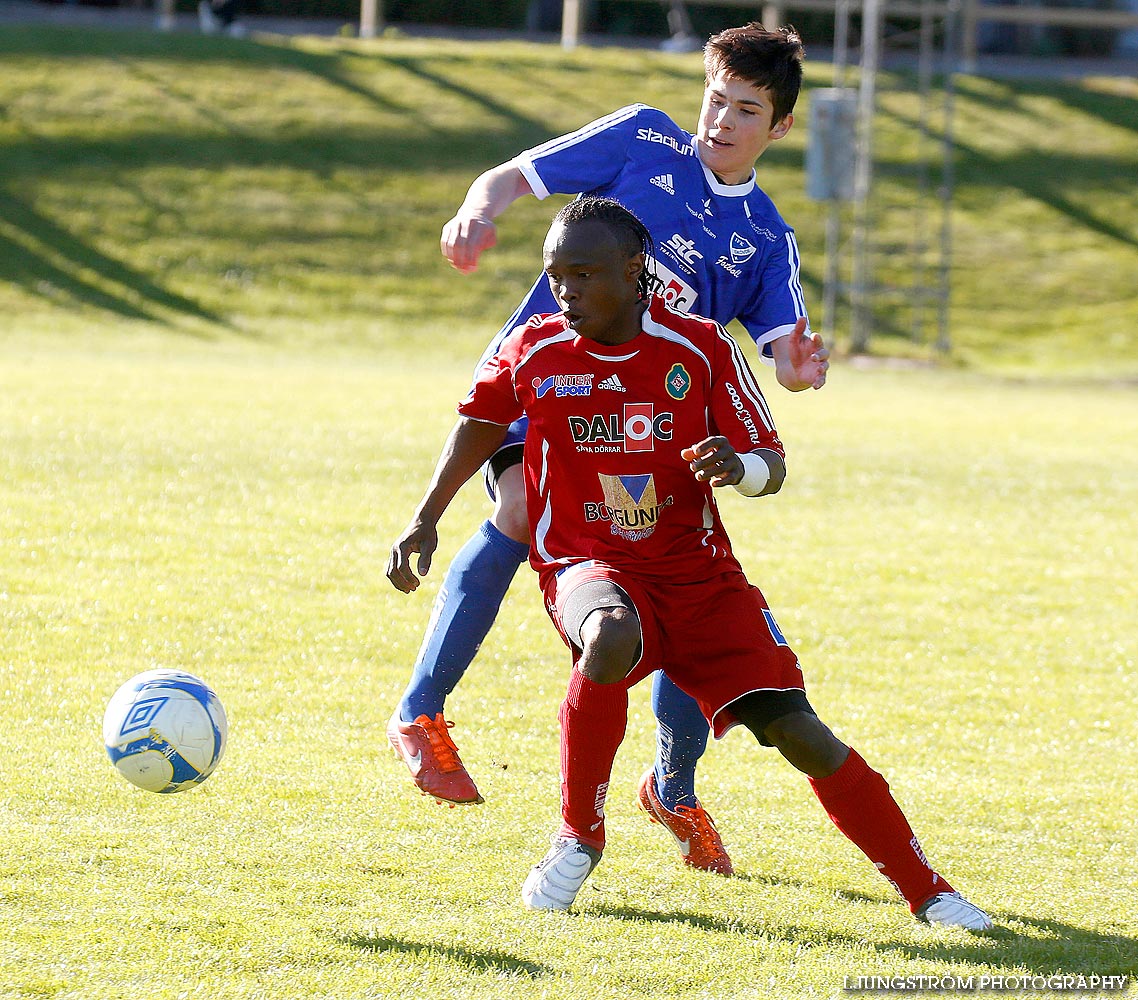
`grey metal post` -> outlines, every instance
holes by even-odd
[[[827,206],[826,240],[825,251],[826,261],[823,291],[823,321],[832,331],[836,329],[836,300],[840,279],[839,246],[841,205],[850,201],[855,193],[853,184],[857,154],[857,92],[849,88],[828,88],[813,91],[811,95],[811,110],[805,161],[807,194],[812,200],[825,202]]]
[[[576,48],[580,40],[582,18],[584,5],[582,0],[564,0],[561,39],[562,49],[569,50]]]
[[[382,0],[361,0],[361,6],[359,36],[363,38],[374,38],[383,27],[383,9]]]

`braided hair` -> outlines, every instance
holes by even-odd
[[[647,300],[651,292],[658,283],[655,273],[651,270],[652,238],[648,230],[636,215],[615,199],[597,196],[584,195],[562,207],[553,220],[567,225],[588,221],[597,221],[605,224],[614,235],[621,250],[631,257],[639,253],[644,254],[645,264],[638,278],[637,286],[640,300]]]

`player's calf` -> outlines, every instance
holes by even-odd
[[[813,777],[823,777],[833,773],[841,767],[849,754],[849,747],[834,736],[827,726],[812,713],[797,711],[774,720],[765,729],[763,735],[795,768]]]

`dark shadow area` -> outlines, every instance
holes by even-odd
[[[637,922],[669,924],[680,924],[706,931],[717,933],[753,937],[774,936],[770,930],[758,923],[727,917],[715,917],[676,910],[656,911],[627,906],[608,906],[600,905],[590,911],[596,915]]]
[[[1024,968],[1034,975],[1134,975],[1138,953],[1138,939],[1093,931],[1060,922],[992,911],[996,926],[992,931],[970,934],[927,927],[927,941],[891,941],[870,946],[882,957],[895,955],[910,959],[934,960],[942,963],[989,964],[1007,968]],[[725,934],[775,938],[783,941],[865,948],[867,942],[852,921],[849,932],[830,932],[807,926],[767,926],[755,921],[710,916],[674,910],[656,911],[630,907],[607,907],[602,905],[593,910],[597,915],[638,922],[684,924],[702,930]],[[854,894],[847,894],[867,902],[898,909],[902,905],[892,900],[886,902]],[[1016,932],[1016,924],[1039,932],[1032,937]]]
[[[998,101],[1000,108],[1013,107],[1021,113],[1027,113],[1023,107],[1025,96],[1037,96],[1060,102],[1073,111],[1098,119],[1106,124],[1138,133],[1138,102],[1134,98],[1073,85],[1063,81],[1018,81],[1014,89],[1005,83],[989,79],[983,81],[960,75],[956,80],[956,92],[980,103],[992,104]]]
[[[1066,216],[1072,224],[1133,247],[1138,247],[1138,233],[1096,216],[1070,198],[1065,192],[1075,184],[1080,190],[1090,186],[1112,187],[1129,178],[1132,164],[1107,155],[1080,155],[1077,150],[1059,152],[1024,149],[1009,155],[995,157],[968,143],[968,131],[957,122],[953,141],[956,183],[976,187],[1010,187]],[[1102,117],[1110,125],[1138,130],[1138,103],[1118,98],[1114,117]],[[905,176],[913,172],[913,165],[895,161],[879,150],[875,170],[879,175]],[[878,114],[915,133],[921,125],[916,118],[882,110]],[[1077,90],[1057,85],[1042,92],[1053,98]],[[930,163],[930,177],[939,178],[940,162]],[[939,144],[944,133],[930,129],[930,140]],[[970,95],[977,100],[991,101],[991,94],[986,92]],[[1079,110],[1094,113],[1094,103],[1089,102]],[[1015,96],[1010,90],[1006,96],[1009,105]]]
[[[27,235],[29,246],[0,233],[0,278],[21,286],[44,298],[64,296],[75,302],[117,314],[122,318],[164,322],[161,316],[148,307],[157,306],[213,323],[224,324],[223,318],[193,302],[156,284],[151,278],[100,252],[17,198],[0,189],[0,217],[6,225]],[[85,269],[134,293],[138,302],[98,287],[78,275]],[[53,262],[53,256],[66,260],[75,271],[66,269]]]
[[[343,935],[337,939],[353,948],[373,952],[393,952],[407,954],[415,957],[442,958],[472,971],[537,979],[553,975],[555,970],[496,949],[474,950],[431,942],[411,941],[400,937],[360,935]]]
[[[382,57],[385,63],[395,66],[421,79],[436,88],[450,92],[466,100],[479,105],[492,114],[512,124],[512,131],[529,135],[547,135],[549,127],[546,122],[528,117],[519,113],[508,105],[494,99],[491,95],[461,84],[426,68],[423,60],[404,57],[389,57]]]
[[[1132,183],[1127,180],[1132,169],[1131,164],[1103,156],[1085,156],[1023,151],[1011,156],[995,158],[958,139],[954,146],[957,152],[956,169],[958,183],[967,183],[974,187],[1011,187],[1026,196],[1047,205],[1060,214],[1074,227],[1081,227],[1131,247],[1138,247],[1138,233],[1109,219],[1097,216],[1071,199],[1066,192],[1070,189],[1081,190],[1091,186],[1109,187]]]
[[[163,322],[155,306],[228,327],[225,318],[164,287],[149,276],[107,255],[3,188],[32,185],[45,178],[102,165],[108,174],[118,173],[118,186],[147,201],[130,179],[135,172],[166,166],[206,172],[231,168],[299,170],[317,177],[324,186],[354,199],[361,213],[376,214],[380,206],[335,177],[339,170],[360,170],[380,176],[386,169],[402,173],[438,169],[450,162],[471,162],[470,176],[517,151],[549,136],[546,128],[531,120],[511,115],[505,129],[494,133],[433,130],[426,141],[421,127],[410,114],[398,128],[367,130],[337,127],[334,114],[310,128],[292,130],[287,134],[259,134],[208,105],[186,85],[151,72],[145,61],[128,61],[127,71],[158,91],[169,104],[187,106],[201,122],[200,133],[156,119],[131,134],[88,136],[37,134],[26,130],[6,142],[7,155],[0,162],[0,216],[8,231],[0,230],[0,280],[8,280],[43,298],[83,304],[127,318]],[[330,70],[336,59],[265,46],[272,65],[293,64],[359,96],[361,90]],[[276,234],[291,241],[307,239],[302,218],[293,231]],[[108,32],[105,41],[130,42],[133,34]],[[495,114],[510,115],[507,108],[489,101]],[[430,88],[453,85],[438,80],[422,85]],[[154,44],[136,46],[144,52],[155,52]],[[414,61],[404,60],[404,68],[415,73]],[[187,233],[193,230],[194,220],[185,218]],[[440,150],[446,150],[446,160],[440,163]],[[106,281],[91,281],[91,273]]]

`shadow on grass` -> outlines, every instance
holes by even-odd
[[[638,922],[684,924],[697,929],[717,933],[778,939],[794,943],[827,944],[843,947],[872,948],[883,960],[894,954],[907,960],[920,959],[943,962],[989,965],[999,968],[1025,968],[1035,975],[1134,975],[1134,955],[1138,953],[1138,939],[1014,913],[992,913],[996,927],[990,932],[974,933],[919,926],[927,938],[920,940],[869,942],[851,921],[850,931],[830,931],[815,927],[763,923],[675,910],[657,911],[625,906],[613,907],[601,905],[590,911],[597,915]],[[900,904],[854,893],[843,893],[847,897],[896,909]]]
[[[637,922],[652,923],[683,924],[696,929],[724,934],[760,937],[771,936],[771,932],[760,925],[729,917],[717,917],[675,910],[655,911],[628,906],[610,906],[600,905],[589,909],[590,914]]]
[[[1042,97],[1060,102],[1072,111],[1098,119],[1104,124],[1138,133],[1138,108],[1133,98],[1125,95],[1105,93],[1101,90],[1055,80],[1039,81],[1017,81],[1015,86],[988,78],[981,81],[968,77],[957,77],[956,92],[982,103],[997,102],[1002,109],[1015,108],[1019,113],[1028,114],[1026,98]]]
[[[514,130],[533,135],[541,134],[543,137],[548,135],[548,125],[544,122],[521,114],[507,104],[494,99],[491,95],[471,87],[460,84],[426,67],[424,60],[400,57],[385,57],[383,61],[411,73],[434,89],[445,90],[481,106],[493,115],[511,123]]]
[[[165,322],[154,308],[158,307],[221,325],[222,318],[186,298],[164,288],[146,276],[94,248],[14,196],[0,190],[0,278],[22,286],[45,298],[62,297],[130,319]],[[124,292],[116,293],[99,286],[96,280],[116,285]]]
[[[72,31],[60,28],[15,29],[0,36],[0,55],[39,57],[63,63],[80,59],[113,62],[155,92],[155,114],[143,127],[125,134],[95,126],[63,133],[37,129],[35,118],[14,118],[0,170],[0,277],[62,307],[82,305],[131,320],[176,324],[169,313],[231,329],[233,324],[191,299],[167,289],[153,276],[132,268],[35,208],[31,201],[14,193],[18,185],[34,185],[46,178],[67,180],[70,171],[116,177],[121,190],[139,170],[168,167],[204,172],[236,168],[300,170],[318,179],[322,188],[353,200],[362,215],[383,217],[374,198],[363,197],[337,175],[346,168],[373,172],[431,170],[468,156],[497,157],[547,135],[542,123],[513,112],[508,104],[431,69],[430,59],[344,51],[313,52],[290,45],[126,31]],[[195,78],[220,64],[250,70],[250,86],[257,87],[259,68],[307,73],[335,88],[328,116],[275,130],[258,130],[214,105],[193,86]],[[487,139],[479,129],[427,130],[410,110],[381,92],[382,80],[407,75],[412,79],[401,84],[406,93],[453,92],[505,121],[504,135]],[[334,103],[349,97],[363,99],[384,115],[371,127],[344,128],[335,121]],[[163,118],[162,105],[186,107],[201,123],[201,127],[176,127]],[[295,240],[308,238],[302,204],[298,206]],[[184,65],[179,73],[157,72],[157,66]],[[375,72],[386,64],[392,68],[386,79]],[[170,207],[160,209],[168,222]]]
[[[349,946],[365,951],[408,954],[418,958],[441,958],[477,972],[487,972],[498,975],[519,976],[536,980],[553,974],[554,970],[540,964],[524,960],[508,953],[492,949],[472,951],[464,948],[430,942],[412,941],[400,937],[361,935],[344,935],[338,939]]]
[[[1026,197],[1047,205],[1073,224],[1132,247],[1138,247],[1138,235],[1130,228],[1101,215],[1096,215],[1070,197],[1069,191],[1084,192],[1088,187],[1099,186],[1106,188],[1118,185],[1120,178],[1127,178],[1133,168],[1133,158],[1122,159],[1117,156],[1079,153],[1075,148],[1067,152],[1054,152],[1028,148],[1006,155],[992,156],[966,140],[967,131],[958,126],[954,138],[957,183],[966,182],[973,187],[1005,187],[1017,190]],[[1105,124],[1138,131],[1138,108],[1133,100],[1086,93],[1074,87],[1055,84],[1044,92],[1084,114],[1100,117]],[[965,81],[957,91],[979,102],[991,102],[992,94],[988,88],[980,88]],[[883,115],[910,131],[917,131],[921,125],[915,117],[882,111]],[[1004,87],[1002,106],[1023,104],[1024,91]],[[877,172],[887,172],[891,165],[887,157],[881,157]],[[892,164],[903,172],[912,165]],[[1076,189],[1072,187],[1071,178],[1080,179]],[[932,137],[939,142],[941,135],[934,130]]]

